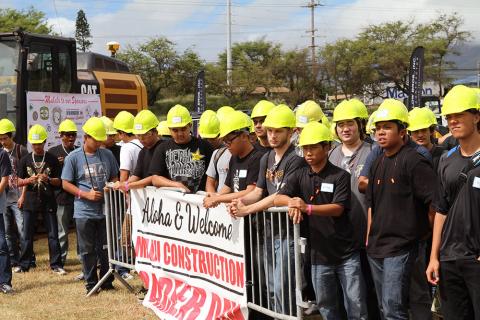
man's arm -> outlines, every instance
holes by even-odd
[[[368,246],[368,241],[370,230],[372,219],[372,212],[371,207],[368,208],[367,221],[367,231],[366,236],[365,245]]]
[[[208,193],[215,193],[218,185],[218,181],[215,179],[207,175],[206,186],[205,191]]]
[[[128,180],[130,174],[130,170],[120,169],[120,182],[124,182]]]
[[[180,182],[174,181],[162,176],[157,175],[153,175],[152,180],[153,185],[158,188],[163,187],[171,187],[180,188],[184,190],[186,192],[190,192],[190,190],[184,185]]]
[[[439,281],[439,272],[440,268],[439,257],[441,241],[441,236],[444,224],[447,216],[437,212],[435,215],[432,240],[432,245],[430,257],[430,261],[426,271],[427,280],[432,284],[437,285]]]
[[[0,194],[4,192],[6,187],[7,187],[8,183],[9,176],[5,176],[1,178],[0,183]]]
[[[214,194],[204,199],[204,205],[206,208],[213,207],[217,206],[220,203],[228,203],[235,199],[237,199],[247,194],[252,191],[255,187],[255,185],[248,185],[245,189],[238,192],[231,192],[231,191],[230,187],[226,186],[224,186],[220,192],[220,194]]]
[[[84,199],[92,201],[98,201],[102,199],[103,197],[103,191],[96,191],[92,189],[88,192],[80,190],[76,185],[67,180],[62,180],[62,188],[67,192],[75,196],[79,199]]]

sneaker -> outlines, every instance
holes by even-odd
[[[5,294],[11,294],[13,293],[13,289],[10,285],[6,284],[1,284],[0,287],[0,291]]]
[[[15,273],[24,273],[28,271],[28,270],[21,268],[23,267],[17,266],[15,267],[11,270]]]
[[[83,272],[74,277],[74,280],[79,281],[85,280],[85,278]]]
[[[67,274],[67,273],[64,269],[60,267],[55,267],[57,268],[53,268],[52,271],[57,274],[59,275],[63,275],[62,276]]]
[[[125,273],[120,276],[125,280],[128,281],[133,279],[133,276],[129,273]]]

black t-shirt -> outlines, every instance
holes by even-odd
[[[254,148],[249,154],[243,158],[239,158],[238,156],[232,156],[229,163],[229,170],[225,181],[225,185],[227,186],[234,192],[245,190],[247,186],[255,184],[258,176],[259,168],[259,161],[263,154]]]
[[[290,197],[300,197],[308,204],[339,204],[344,208],[344,212],[338,217],[325,217],[314,215],[308,216],[309,239],[312,264],[322,264],[333,265],[338,264],[348,258],[358,249],[358,245],[354,239],[353,227],[349,218],[351,193],[350,186],[350,174],[344,170],[335,166],[328,161],[326,165],[319,173],[314,173],[309,166],[302,167],[297,170],[289,177],[287,182],[279,192]],[[304,218],[308,217],[304,214]]]
[[[111,147],[107,148],[107,149],[111,151],[114,156],[115,160],[116,160],[118,165],[120,166],[120,154],[121,146],[120,146],[115,143]]]
[[[444,261],[473,258],[478,258],[480,255],[480,167],[476,167],[469,171],[466,182],[459,179],[459,174],[470,162],[472,158],[462,156],[458,148],[454,148],[441,159],[438,172],[439,176],[439,185],[433,205],[436,211],[447,216],[443,228],[441,240],[440,255],[440,259]]]
[[[211,145],[207,142],[201,139],[195,137],[191,137],[191,141],[185,144],[179,145],[173,139],[163,142],[155,151],[149,171],[151,175],[157,175],[162,176],[174,181],[181,182],[193,192],[200,190],[204,190],[206,181],[206,170],[210,161],[211,156],[213,152]]]
[[[56,200],[58,205],[73,205],[74,200],[74,196],[69,193],[65,191],[60,187],[61,188],[56,188]],[[77,148],[77,146],[73,146],[75,147],[71,149],[67,148],[64,148],[62,144],[49,148],[48,152],[55,156],[57,159],[60,157],[64,158],[72,151]],[[60,166],[60,173],[63,168],[63,163],[59,162]]]
[[[4,149],[0,147],[0,179],[4,177],[7,177],[11,175],[12,174],[12,170],[10,160],[8,154]]]
[[[48,152],[46,152],[43,164],[42,163],[43,156],[34,156],[35,165],[32,160],[32,152],[25,156],[20,161],[18,175],[20,178],[25,179],[37,174],[43,173],[44,174],[51,178],[60,178],[61,172],[60,164],[55,156]],[[50,208],[54,208],[56,204],[54,193],[54,187],[47,182],[36,182],[38,183],[28,185],[27,187],[24,204],[24,210],[41,210],[48,206]]]
[[[274,194],[283,187],[289,176],[295,172],[299,168],[306,166],[304,158],[298,156],[295,152],[295,146],[291,145],[280,160],[275,164],[275,151],[271,150],[263,155],[260,161],[260,166],[257,184],[257,187],[261,188],[266,191],[266,195]]]
[[[450,150],[458,146],[458,141],[451,135],[445,139],[441,145],[445,147],[448,150]]]
[[[266,147],[262,146],[258,140],[253,144],[254,148],[262,153],[267,153],[267,152],[272,150],[272,148],[270,147]]]
[[[162,140],[158,140],[156,144],[149,149],[145,147],[144,146],[140,152],[139,151],[136,168],[134,170],[132,175],[141,178],[139,179],[143,179],[149,176],[149,169],[152,162],[152,160],[154,153],[157,148],[162,142]]]
[[[432,162],[435,173],[436,171],[437,173],[438,169],[439,162],[443,154],[447,152],[447,149],[443,146],[434,144],[433,147],[430,151],[430,152],[432,156]]]
[[[418,153],[415,149],[403,146],[395,155],[389,157],[384,154],[376,159],[371,168],[369,175],[370,179],[367,190],[367,201],[372,211],[372,218],[367,249],[368,254],[375,258],[383,258],[397,256],[405,253],[419,240],[428,235],[429,231],[428,212],[430,204],[433,198],[436,185],[436,175],[429,160]]]

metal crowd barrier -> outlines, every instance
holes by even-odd
[[[132,218],[130,213],[128,213],[129,203],[129,196],[119,190],[113,190],[112,184],[108,184],[104,192],[104,213],[106,217],[107,241],[107,245],[109,264],[109,270],[96,285],[86,296],[89,296],[96,292],[107,279],[112,275],[130,291],[133,293],[134,289],[120,275],[117,269],[122,267],[131,270],[135,270],[135,253],[131,237],[132,231]]]
[[[302,300],[303,277],[302,254],[305,246],[305,239],[300,237],[300,224],[293,225],[289,217],[287,208],[271,208],[266,211],[249,216],[248,225],[244,225],[246,229],[246,260],[247,270],[248,305],[250,309],[276,319],[297,320],[303,319],[303,309],[308,307]]]

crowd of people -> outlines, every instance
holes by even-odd
[[[214,111],[206,110],[199,119],[198,137],[192,134],[192,118],[188,109],[180,105],[173,106],[162,123],[150,110],[142,110],[135,116],[123,110],[113,119],[91,117],[83,125],[84,138],[80,147],[74,145],[78,128],[71,120],[64,120],[58,129],[62,143],[46,151],[47,130],[36,123],[28,130],[28,139],[32,152],[14,142],[15,126],[7,119],[0,120],[0,215],[0,291],[12,293],[12,273],[27,272],[36,265],[33,243],[37,215],[41,214],[47,231],[51,270],[64,276],[68,249],[68,230],[74,219],[78,242],[77,251],[84,272],[77,277],[84,280],[88,293],[108,270],[105,219],[103,211],[103,190],[107,182],[114,182],[114,188],[124,191],[150,186],[178,188],[186,192],[206,191],[203,206],[209,208],[224,203],[233,218],[247,217],[274,206],[288,207],[291,224],[300,224],[309,245],[304,261],[306,281],[313,290],[305,295],[310,297],[324,320],[344,319],[431,319],[431,307],[434,294],[439,297],[444,319],[480,319],[480,93],[475,89],[455,85],[444,98],[442,112],[448,122],[449,134],[438,138],[436,117],[429,108],[415,108],[410,111],[399,100],[385,99],[371,116],[364,104],[356,99],[345,100],[336,106],[331,122],[314,101],[307,101],[293,110],[289,106],[262,100],[254,106],[250,115],[226,106]],[[280,292],[294,287],[293,280],[279,275],[277,266],[292,263],[285,258],[295,250],[293,241],[273,233],[273,256],[263,262],[265,272],[271,275],[268,296],[277,312],[288,314],[290,304]],[[127,280],[131,278],[130,270],[121,268],[117,271]],[[101,285],[104,290],[113,289],[113,277]]]

